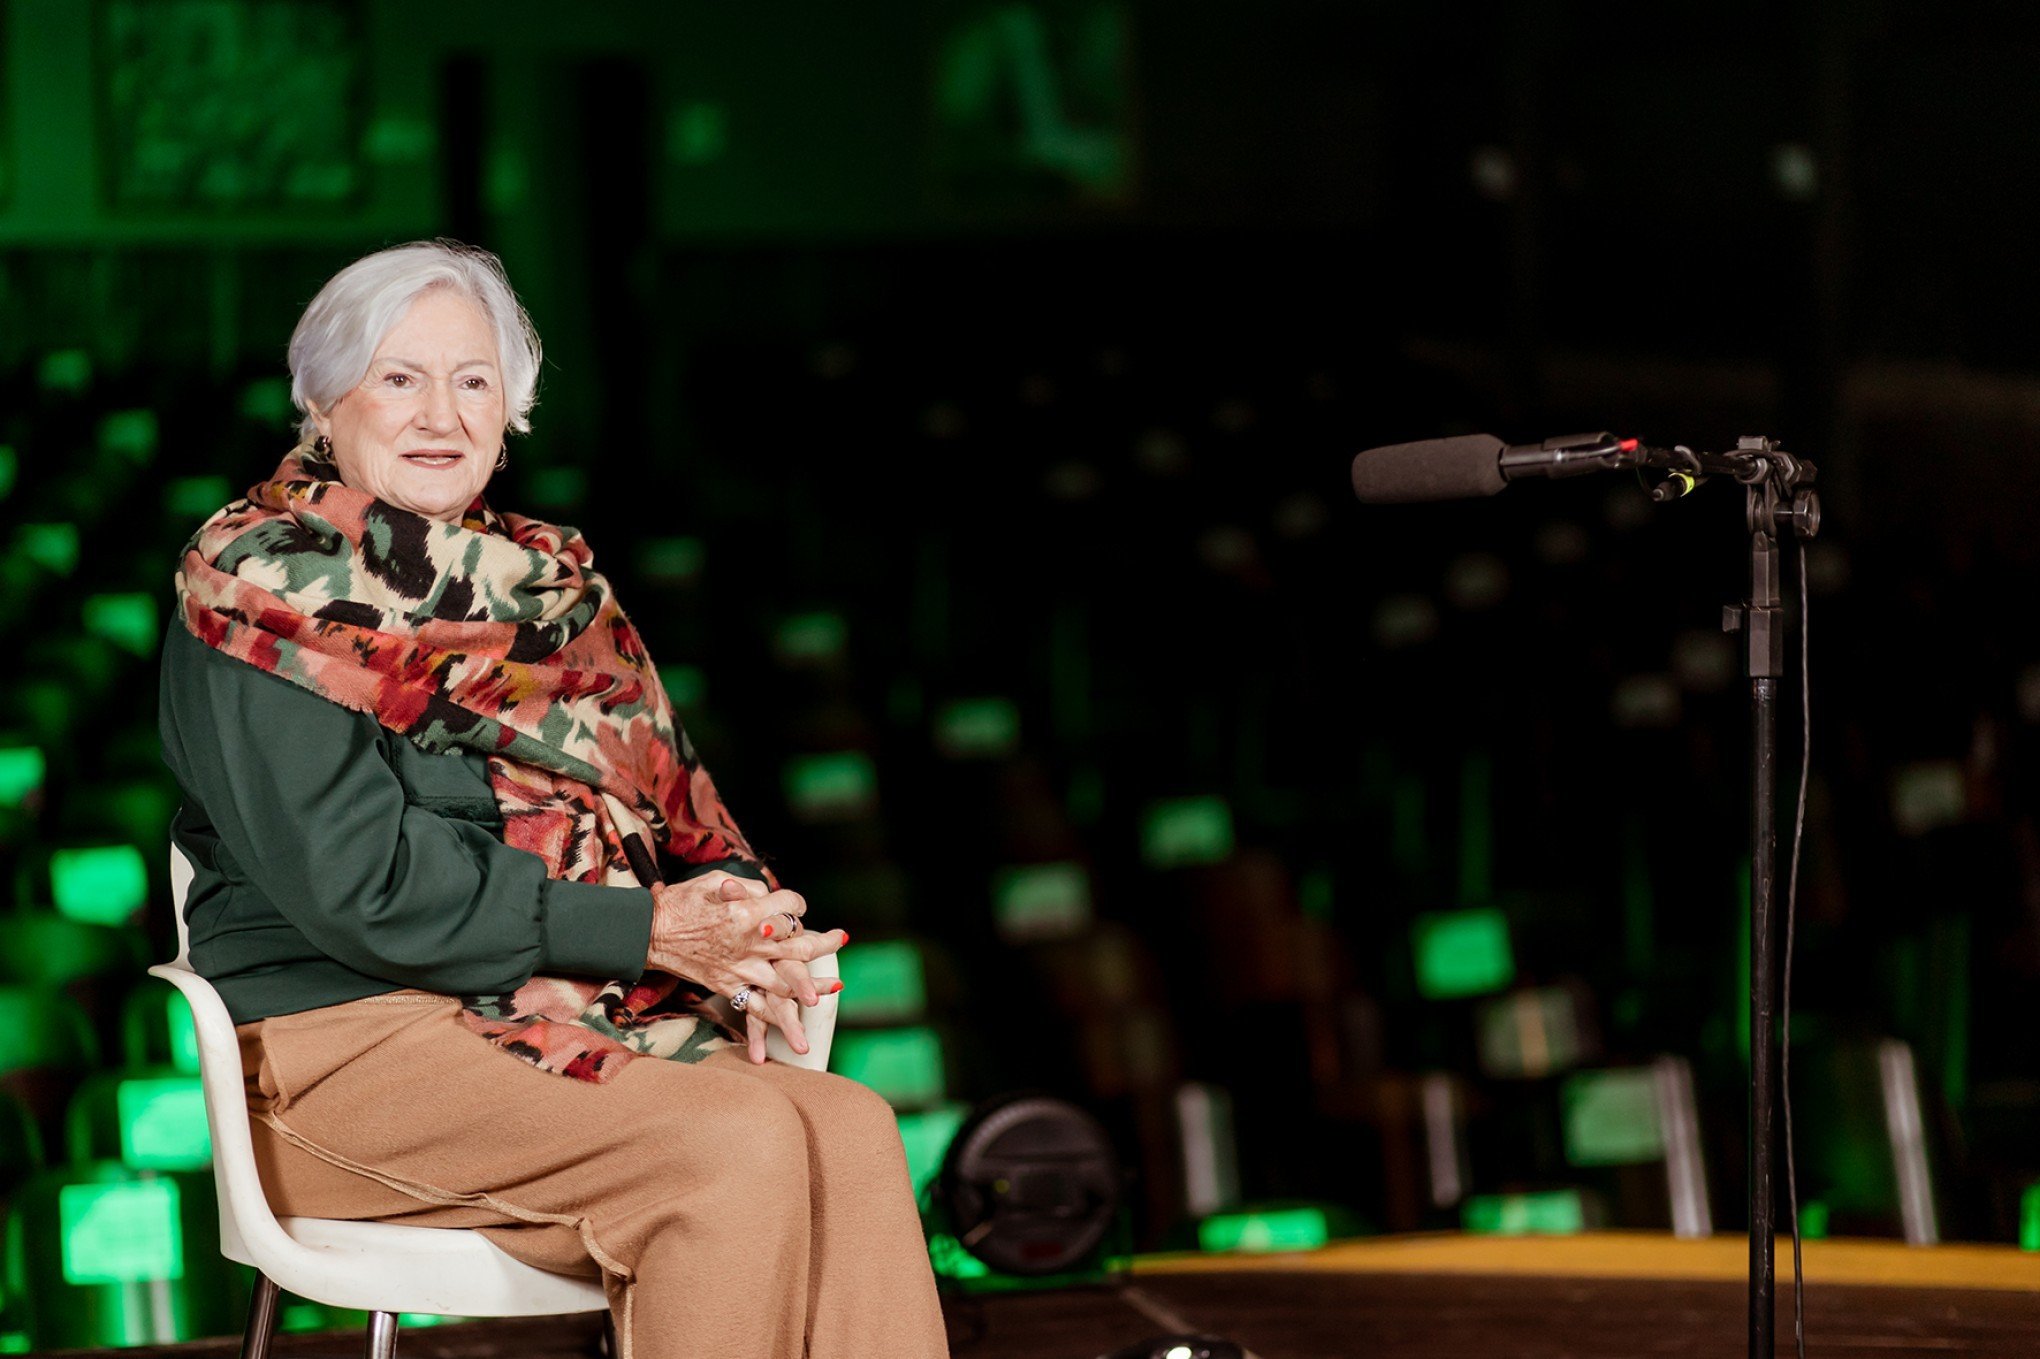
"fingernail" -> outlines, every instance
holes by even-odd
[[[768,922],[760,926],[761,935],[765,938],[769,939],[773,937],[774,933],[774,926]]]
[[[838,933],[842,936],[841,941],[844,944],[848,944],[850,936],[847,930],[839,929]]]
[[[831,988],[829,994],[834,994],[840,992],[844,989],[844,983],[838,979]]]

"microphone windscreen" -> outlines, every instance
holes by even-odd
[[[1352,480],[1355,493],[1362,502],[1384,504],[1423,502],[1493,495],[1507,485],[1498,461],[1505,446],[1496,436],[1480,434],[1378,447],[1357,454],[1352,465]]]

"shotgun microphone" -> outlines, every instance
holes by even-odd
[[[1492,435],[1478,434],[1384,446],[1367,450],[1354,457],[1351,474],[1354,491],[1362,502],[1377,504],[1414,503],[1494,495],[1512,481],[1530,478],[1559,478],[1637,465],[1638,441],[1598,432],[1558,437],[1539,444],[1509,445]]]

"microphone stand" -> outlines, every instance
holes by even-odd
[[[1631,456],[1635,465],[1669,471],[1652,496],[1663,502],[1688,493],[1710,474],[1731,474],[1746,487],[1746,526],[1750,537],[1750,588],[1744,603],[1723,608],[1723,631],[1742,634],[1752,710],[1751,747],[1752,796],[1750,906],[1751,968],[1750,982],[1749,1213],[1748,1351],[1752,1359],[1773,1359],[1775,1284],[1774,1110],[1779,1088],[1774,1062],[1777,1047],[1776,784],[1778,688],[1784,674],[1788,625],[1780,589],[1779,544],[1788,535],[1811,541],[1821,525],[1815,466],[1780,450],[1768,438],[1749,437],[1728,454],[1637,448]]]

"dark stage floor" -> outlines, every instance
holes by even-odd
[[[1703,1243],[1605,1236],[1554,1240],[1463,1238],[1352,1243],[1309,1255],[1239,1259],[1204,1257],[1143,1262],[1129,1285],[952,1301],[948,1306],[954,1359],[1089,1359],[1179,1323],[1241,1341],[1264,1359],[1508,1359],[1632,1359],[1636,1356],[1726,1356],[1744,1353],[1744,1287],[1735,1274],[1744,1244],[1731,1237]],[[1890,1359],[1894,1356],[2040,1356],[2040,1256],[2002,1248],[1946,1247],[1916,1250],[1880,1243],[1819,1243],[1808,1247],[1808,1353],[1828,1359]],[[564,1359],[595,1354],[597,1329],[592,1316],[533,1322],[485,1322],[412,1330],[399,1342],[403,1359]],[[281,1338],[274,1353],[302,1359],[358,1355],[362,1338],[349,1335]],[[217,1340],[158,1352],[183,1356],[232,1356],[239,1342]],[[1792,1353],[1790,1292],[1780,1290],[1779,1354]]]

